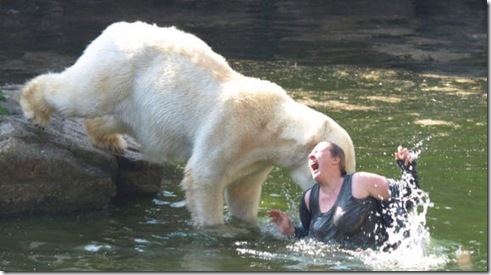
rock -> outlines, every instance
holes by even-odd
[[[55,115],[49,127],[43,130],[27,122],[23,115],[18,100],[20,86],[9,86],[2,89],[5,94],[6,102],[0,102],[10,113],[6,115],[0,115],[0,216],[30,213],[63,213],[82,210],[101,208],[109,204],[115,196],[132,196],[140,194],[155,194],[161,190],[161,184],[164,173],[169,175],[173,182],[178,182],[182,171],[179,167],[171,165],[165,166],[146,162],[138,151],[138,144],[126,137],[130,148],[123,154],[117,155],[92,147],[86,136],[82,120],[63,118]]]

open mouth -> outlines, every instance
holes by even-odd
[[[311,168],[314,172],[318,170],[319,166],[318,163],[314,162],[311,162],[310,165]]]

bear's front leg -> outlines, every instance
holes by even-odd
[[[243,177],[233,182],[233,183],[226,187],[225,192],[225,197],[227,205],[233,217],[250,226],[256,226],[258,209],[260,201],[262,186],[272,168],[270,167],[265,167],[258,171]]]
[[[211,227],[221,225],[224,223],[223,214],[223,188],[218,181],[208,181],[203,178],[198,177],[198,180],[196,180],[190,169],[186,169],[185,175],[181,183],[182,188],[185,191],[187,207],[191,214],[195,226],[202,227]]]

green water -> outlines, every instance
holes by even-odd
[[[176,182],[164,186],[158,195],[116,201],[103,210],[64,216],[41,215],[0,220],[0,270],[11,271],[346,271],[355,270],[420,270],[443,271],[467,270],[488,271],[487,138],[487,83],[485,78],[460,77],[449,75],[423,74],[401,70],[389,70],[351,66],[299,66],[293,63],[236,60],[230,62],[235,69],[245,74],[271,80],[283,86],[293,98],[325,113],[337,121],[350,133],[356,148],[358,170],[380,173],[396,179],[400,174],[392,155],[398,145],[421,148],[418,164],[422,188],[429,193],[431,204],[425,217],[425,233],[429,234],[429,240],[422,248],[414,247],[410,254],[403,252],[386,253],[369,251],[346,251],[338,248],[281,237],[266,217],[267,210],[274,208],[285,210],[295,217],[301,191],[280,168],[273,170],[263,188],[258,227],[250,229],[240,229],[228,220],[226,228],[210,232],[194,229],[184,203],[184,195]],[[471,264],[458,264],[456,254],[463,250],[470,254]]]

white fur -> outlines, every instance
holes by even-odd
[[[142,153],[151,161],[162,163],[167,160],[187,161],[184,178],[181,184],[186,193],[187,205],[196,224],[200,226],[223,224],[223,191],[230,211],[233,216],[247,222],[256,222],[262,184],[273,167],[278,166],[289,169],[294,180],[305,190],[313,183],[308,166],[308,153],[319,141],[328,140],[335,142],[345,150],[348,172],[355,172],[355,157],[353,145],[349,135],[341,126],[325,115],[292,100],[281,87],[268,81],[244,76],[231,69],[223,57],[213,52],[211,48],[195,36],[173,28],[161,28],[140,22],[132,23],[121,22],[110,25],[102,34],[91,43],[74,65],[59,73],[41,75],[26,84],[20,101],[26,117],[43,126],[48,125],[51,112],[59,112],[65,115],[87,118],[88,134],[95,146],[123,150],[125,145],[118,133],[131,134],[141,145]]]

